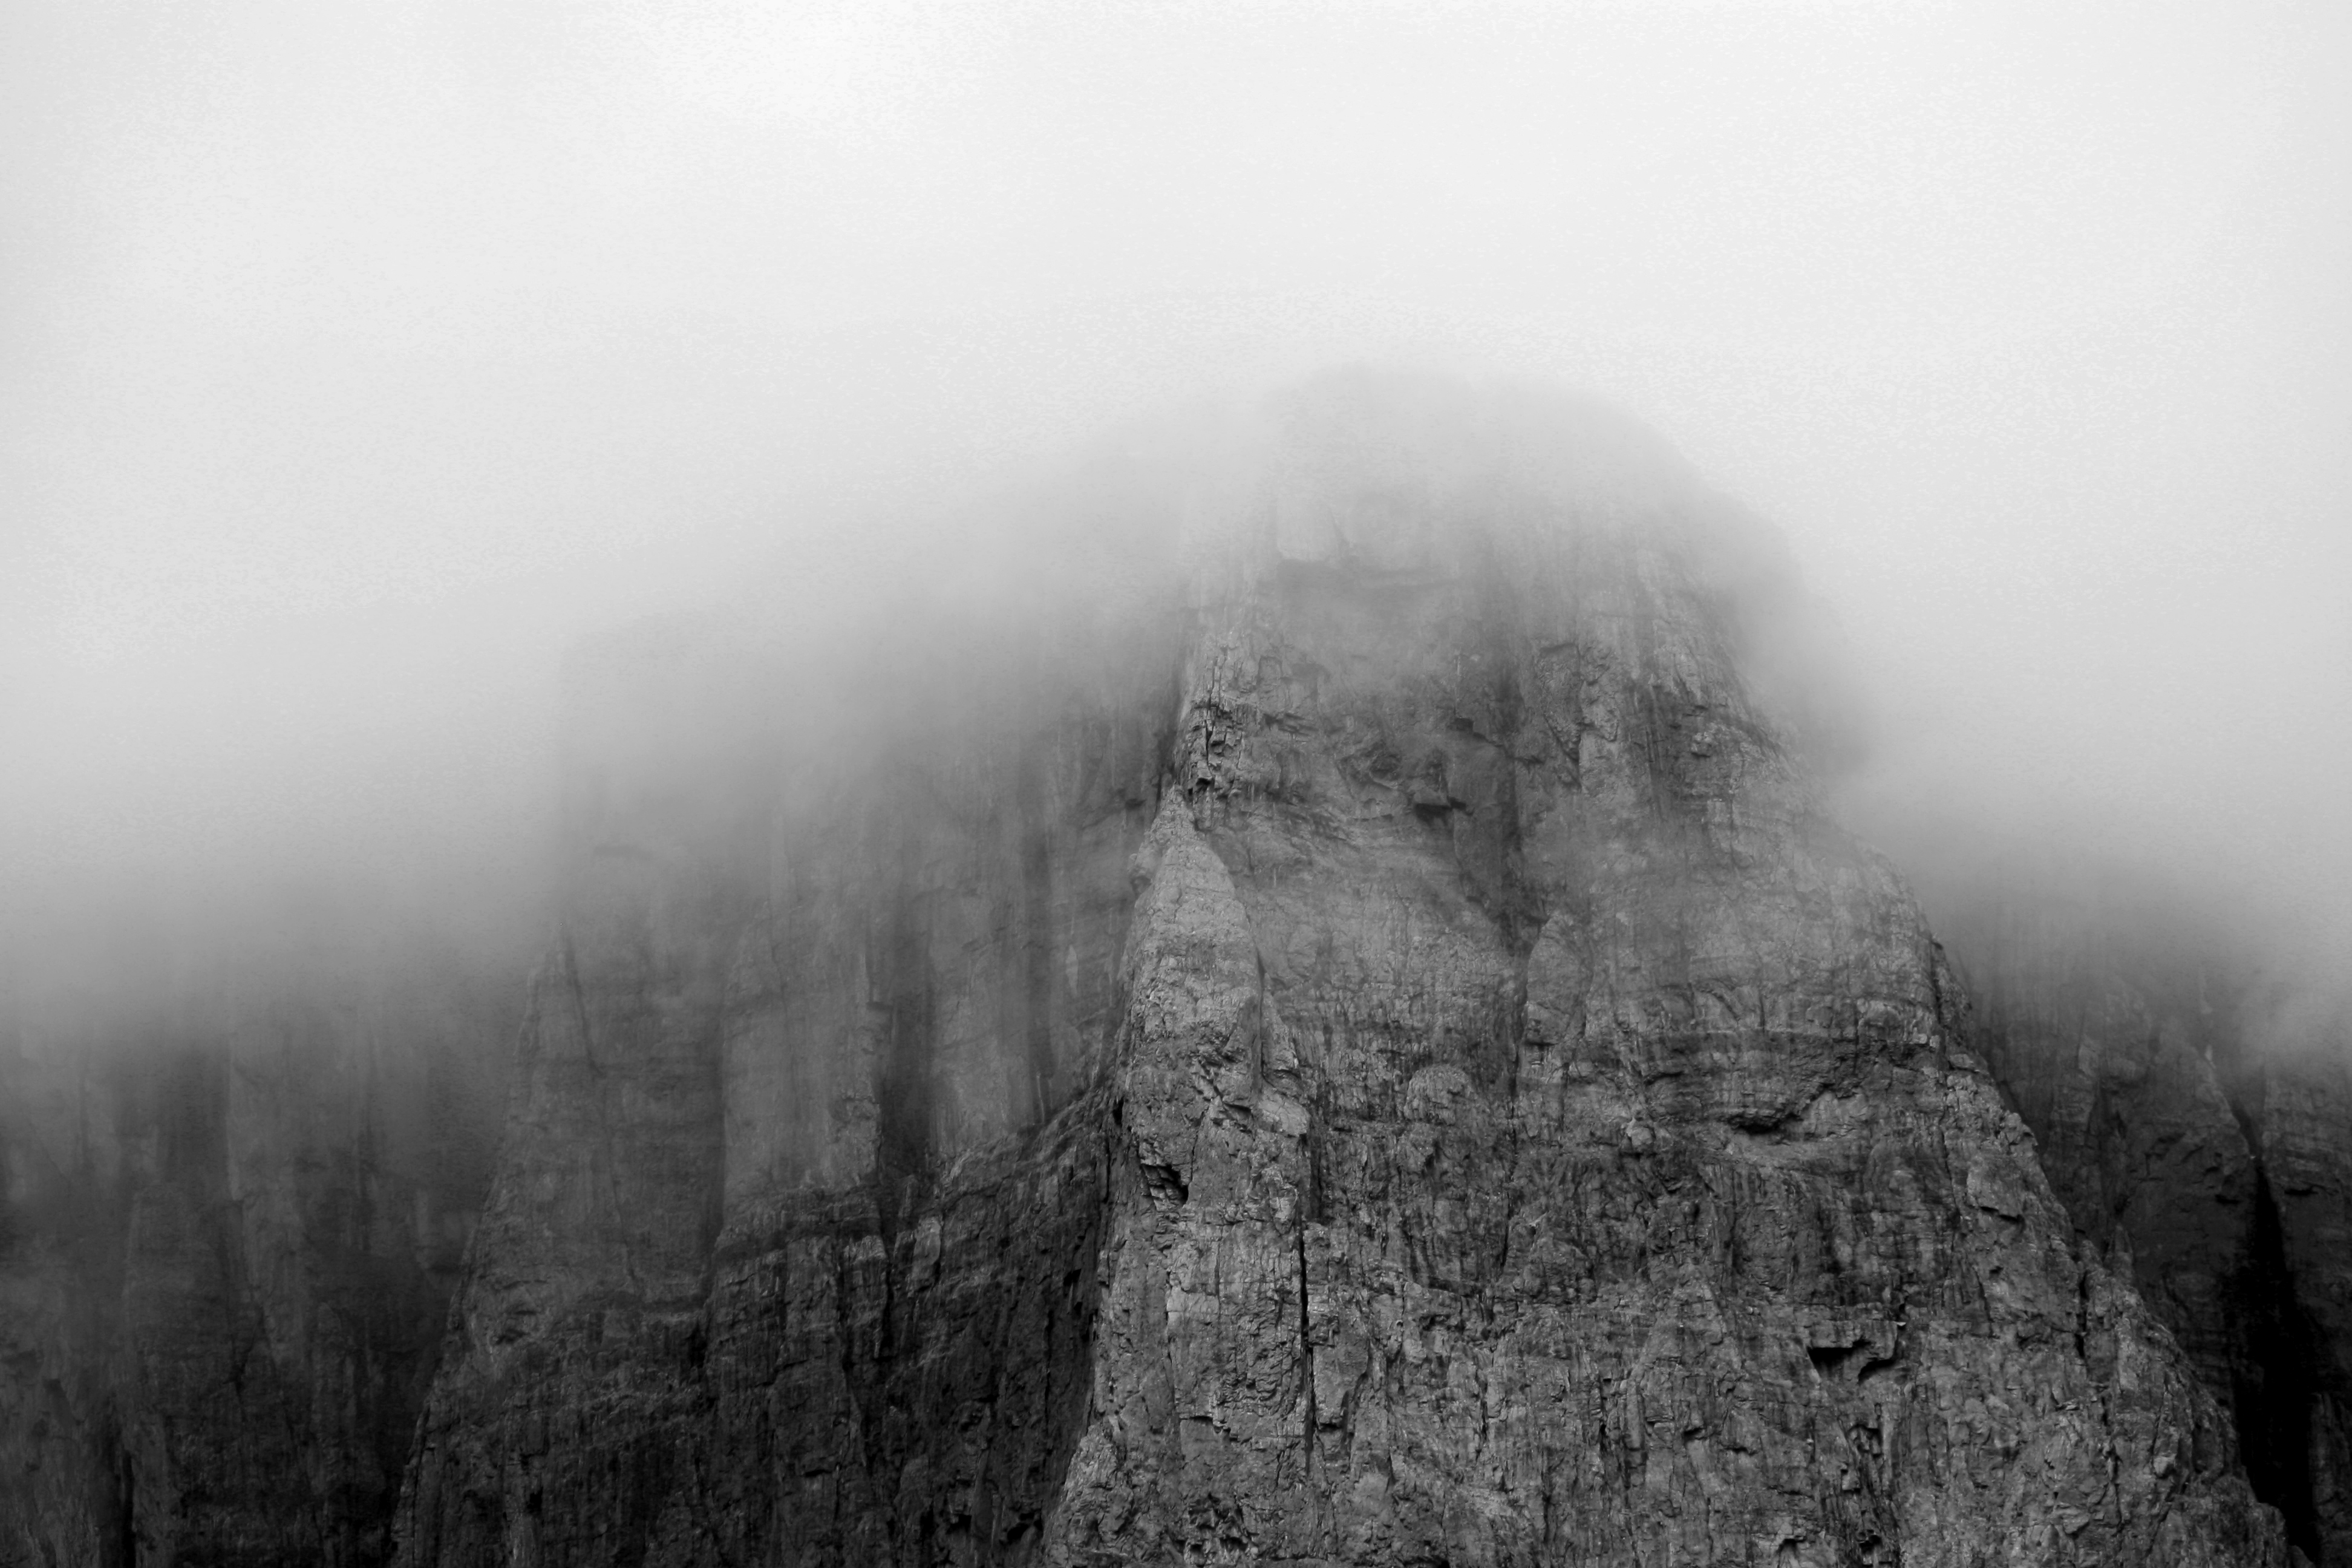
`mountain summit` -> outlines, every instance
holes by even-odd
[[[1546,390],[1351,372],[1315,381],[1178,454],[1108,447],[1083,475],[1026,501],[1086,549],[992,591],[944,583],[850,627],[769,637],[665,622],[590,649],[574,668],[559,928],[529,989],[493,1162],[415,1419],[390,1531],[323,1557],[411,1564],[1576,1563],[2287,1565],[2285,1525],[2249,1488],[2231,1423],[2132,1281],[2082,1239],[1974,1041],[1963,988],[1895,870],[1824,816],[1817,780],[1854,745],[1819,621],[1777,540],[1634,426]],[[194,1382],[116,1381],[81,1421],[84,1489],[19,1489],[18,1555],[37,1562],[84,1518],[119,1562],[313,1562],[317,1537],[252,1522],[334,1518],[342,1498],[206,1472],[204,1326],[146,1315],[116,1331],[142,1368],[172,1351]],[[299,1280],[243,1259],[262,1332],[240,1363],[294,1384],[328,1363]],[[187,1110],[190,1162],[239,1158],[243,1090]],[[177,1288],[132,1245],[130,1293]]]

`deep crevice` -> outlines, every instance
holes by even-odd
[[[1304,1439],[1304,1464],[1310,1477],[1315,1466],[1316,1437],[1318,1415],[1317,1406],[1308,1298],[1305,1215],[1303,1210],[1295,1234],[1297,1249],[1300,1360],[1305,1398]]]
[[[2310,1451],[2311,1401],[2322,1380],[2316,1335],[2297,1297],[2276,1204],[2264,1168],[2256,1161],[2253,1221],[2245,1261],[2236,1281],[2246,1369],[2232,1375],[2233,1405],[2244,1466],[2255,1496],[2281,1511],[2291,1542],[2315,1562],[2321,1552]]]
[[[1806,1348],[1807,1357],[1816,1371],[1827,1375],[1832,1375],[1864,1347],[1859,1344],[1840,1346],[1809,1344]]]

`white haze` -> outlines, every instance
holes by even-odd
[[[2352,29],[2341,6],[1177,5],[139,4],[15,0],[0,27],[0,904],[22,945],[100,909],[197,919],[291,868],[397,884],[450,862],[509,890],[530,883],[532,824],[551,794],[553,680],[562,647],[595,626],[734,593],[823,602],[871,592],[956,495],[1154,405],[1258,393],[1334,361],[1368,360],[1559,378],[1646,418],[1721,488],[1776,521],[1844,626],[1880,713],[1877,761],[1849,803],[1862,819],[2021,823],[2252,890],[2338,957],[2352,929]]]

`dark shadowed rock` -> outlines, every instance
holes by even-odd
[[[0,1563],[366,1564],[386,1562],[399,1486],[497,1137],[495,1082],[513,1025],[514,983],[493,958],[386,947],[371,952],[373,973],[320,974],[165,1005],[146,998],[109,1035],[25,1026],[0,1059],[0,1133],[8,1155],[0,1286]]]
[[[2193,892],[2159,879],[2051,851],[2029,868],[2000,847],[1983,847],[1965,868],[1926,858],[1931,896],[1976,1002],[1979,1048],[2038,1141],[2042,1164],[2082,1238],[2131,1277],[2235,1423],[2253,1489],[2283,1512],[2293,1542],[2317,1563],[2352,1563],[2352,1448],[2346,1436],[2352,1386],[2346,1360],[2347,1191],[2352,1191],[2352,1121],[2346,1117],[2341,1024],[2309,1007],[2301,990],[2262,976],[2259,952],[2205,914]]]

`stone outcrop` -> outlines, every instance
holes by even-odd
[[[666,631],[588,682],[625,738],[716,685],[746,693],[715,752],[693,738],[584,759],[562,935],[533,988],[498,1173],[413,1459],[398,1529],[403,1563],[2284,1563],[2284,1527],[2242,1479],[2231,1426],[2174,1338],[2074,1228],[1976,1050],[1960,988],[1894,871],[1821,816],[1807,766],[1816,728],[1784,702],[1804,609],[1769,539],[1636,432],[1549,397],[1342,376],[1292,397],[1213,496],[1170,509],[1208,548],[1039,622],[1060,651],[1024,665],[1022,638],[892,668],[876,689],[927,695],[903,723],[784,699],[802,666]]]
[[[2352,1142],[2340,1026],[2262,971],[2241,940],[2196,915],[2197,901],[2175,888],[2093,865],[2045,859],[2035,873],[2003,860],[1932,871],[1928,887],[1977,1004],[1980,1049],[2038,1141],[2043,1166],[2082,1237],[2135,1281],[2236,1424],[2252,1487],[2282,1511],[2294,1544],[2319,1564],[2352,1563],[2352,1315],[2347,1317]]]

